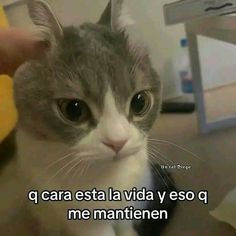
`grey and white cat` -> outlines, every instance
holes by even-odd
[[[122,0],[110,1],[98,24],[86,23],[77,28],[73,27],[63,28],[47,3],[43,1],[32,0],[28,5],[31,18],[35,25],[39,27],[46,43],[47,47],[43,58],[30,61],[21,66],[17,72],[14,79],[15,100],[19,115],[19,122],[17,132],[17,167],[20,171],[20,177],[26,198],[28,191],[32,189],[39,190],[89,190],[95,188],[106,191],[110,187],[121,191],[145,187],[150,190],[158,190],[169,191],[174,188],[167,173],[162,172],[163,177],[156,175],[148,160],[148,133],[155,121],[159,112],[161,104],[161,85],[159,77],[152,66],[147,52],[130,41],[125,31],[126,20],[122,17]],[[33,228],[36,233],[31,235],[70,236],[150,236],[159,235],[165,222],[143,220],[142,222],[129,221],[125,222],[97,221],[67,221],[66,216],[67,209],[93,209],[97,208],[114,209],[132,205],[136,208],[143,209],[171,209],[174,203],[168,201],[161,207],[159,203],[137,202],[69,202],[41,202],[37,205],[33,205],[26,200],[24,206],[35,223]],[[166,180],[164,184],[162,178]]]

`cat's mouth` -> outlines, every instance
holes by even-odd
[[[136,155],[140,152],[142,148],[140,147],[137,147],[130,149],[124,152],[118,153],[113,156],[113,161],[120,161],[131,157]]]

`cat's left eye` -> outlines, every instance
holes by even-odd
[[[135,94],[131,101],[130,108],[131,113],[136,116],[143,116],[150,110],[151,106],[151,98],[150,94],[146,91],[142,91],[136,94]]]
[[[71,100],[69,99],[60,99],[57,101],[57,105],[59,112],[64,119],[68,121],[74,123],[72,124],[77,124],[82,123],[86,121],[91,117],[91,113],[89,108],[87,104],[83,101],[78,99]]]

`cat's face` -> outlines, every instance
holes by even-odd
[[[30,7],[31,14],[35,22],[41,25],[38,21],[46,22],[44,26],[50,29],[51,47],[45,58],[37,61],[31,61],[20,68],[15,77],[15,93],[16,103],[19,113],[20,126],[39,139],[46,139],[64,143],[75,150],[81,158],[116,160],[130,156],[144,149],[146,144],[146,136],[156,119],[160,106],[160,81],[152,67],[147,53],[134,53],[136,47],[131,47],[125,34],[115,29],[115,18],[113,18],[113,27],[109,27],[104,21],[112,17],[108,12],[111,5],[109,5],[98,24],[85,24],[77,28],[72,27],[62,29],[53,15],[45,4],[41,2]]]

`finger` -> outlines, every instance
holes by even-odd
[[[34,33],[15,28],[11,28],[7,29],[0,29],[0,73],[6,73],[12,75],[19,65],[23,64],[27,60],[37,58],[42,55],[42,52],[45,46],[45,42],[34,34]]]

